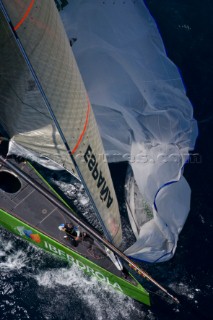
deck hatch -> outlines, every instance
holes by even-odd
[[[0,171],[0,189],[6,192],[7,193],[17,193],[21,188],[21,183],[19,179],[19,178],[9,171]]]

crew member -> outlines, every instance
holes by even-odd
[[[66,239],[70,239],[73,246],[77,247],[78,243],[80,239],[80,231],[78,226],[75,226],[71,223],[66,223],[62,229],[62,230],[66,232],[66,236],[63,237]]]

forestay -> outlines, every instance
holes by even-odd
[[[41,1],[37,0],[19,1],[5,1],[0,1],[4,5],[16,37],[16,41],[0,9],[0,59],[1,63],[0,76],[0,95],[1,99],[0,120],[11,138],[10,153],[15,153],[19,155],[41,159],[47,157],[63,166],[68,170],[72,170],[73,166],[67,153],[58,131],[47,109],[47,100],[50,105],[62,130],[71,152],[74,157],[88,188],[114,244],[119,245],[121,241],[121,228],[117,202],[107,163],[104,158],[104,153],[102,143],[90,103],[80,75],[67,37],[55,4],[52,0]],[[38,80],[29,71],[29,67],[32,67]],[[39,89],[38,83],[40,83],[43,93]]]
[[[135,258],[150,261],[163,261],[172,257],[175,251],[179,233],[183,226],[190,208],[190,189],[182,174],[183,167],[189,156],[189,151],[193,148],[197,134],[197,127],[191,104],[186,96],[179,72],[174,64],[168,59],[160,36],[155,23],[143,2],[129,0],[125,1],[73,0],[60,12],[66,29],[73,46],[73,50],[91,101],[99,127],[109,161],[130,161],[134,176],[127,180],[130,218],[137,242],[125,252]]]

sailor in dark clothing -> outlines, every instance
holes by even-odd
[[[78,226],[75,226],[71,223],[66,223],[62,229],[61,230],[66,232],[66,236],[63,237],[66,239],[70,239],[73,246],[77,247],[78,243],[80,239],[80,231]]]

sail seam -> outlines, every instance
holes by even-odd
[[[15,30],[11,20],[1,0],[0,1],[0,7],[10,27],[20,51],[21,52],[26,63],[35,81],[44,101],[49,112],[52,118],[59,133],[69,155],[74,165],[78,175],[82,183],[94,209],[100,221],[102,229],[107,239],[111,242],[113,242],[112,237],[104,224],[103,220],[100,218],[100,214],[97,207],[95,202],[89,190],[82,174],[70,149],[67,141],[56,117],[53,110],[48,98],[45,93],[41,83],[32,65],[19,37]],[[76,145],[73,150],[77,148],[80,144],[83,138],[86,131],[88,125],[91,106],[87,96],[87,103],[88,105],[84,127],[79,137]]]
[[[16,32],[19,28],[24,22],[30,13],[33,6],[35,2],[35,0],[32,0],[24,15],[23,16],[16,26],[15,25],[14,29]]]
[[[88,102],[88,106],[87,110],[86,119],[83,130],[82,131],[77,142],[75,146],[71,152],[73,153],[71,154],[74,154],[78,148],[84,136],[88,125],[90,110],[90,103],[88,98],[87,97]]]

